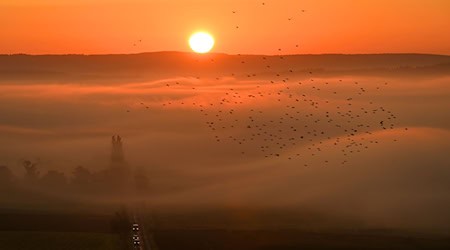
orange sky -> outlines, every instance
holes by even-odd
[[[0,4],[0,53],[60,54],[67,53],[99,54],[108,53],[130,53],[167,50],[190,51],[187,41],[189,35],[196,30],[207,30],[215,36],[217,42],[213,52],[260,54],[297,53],[381,53],[390,52],[450,54],[450,1],[446,0],[313,0],[176,0],[32,0],[2,0]]]

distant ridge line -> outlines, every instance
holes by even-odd
[[[357,53],[353,54],[349,53],[329,53],[311,54],[313,53],[305,54],[237,54],[219,53],[221,52],[214,53],[202,54],[198,54],[194,52],[178,51],[155,51],[153,52],[127,53],[117,53],[95,54],[78,54],[74,53],[62,54],[34,54],[20,53],[4,54],[0,54],[0,56],[34,56],[38,57],[43,56],[52,56],[56,57],[61,56],[118,56],[139,56],[154,55],[169,54],[196,55],[205,57],[210,56],[249,56],[247,57],[260,56],[272,57],[283,56],[290,56],[288,57],[297,56],[431,56],[450,57],[450,55],[441,54],[425,53],[367,53],[369,54]]]

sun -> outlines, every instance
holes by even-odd
[[[213,47],[215,42],[213,37],[209,33],[203,32],[196,32],[190,36],[189,43],[190,46],[193,51],[197,53],[206,53],[210,51]]]

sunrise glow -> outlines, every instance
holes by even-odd
[[[213,37],[209,34],[205,32],[197,32],[197,33],[192,34],[189,40],[189,44],[192,50],[197,53],[206,53],[210,51],[213,47],[215,42]]]

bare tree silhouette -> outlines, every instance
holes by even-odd
[[[82,191],[80,192],[87,191],[92,191],[92,188],[95,182],[95,175],[89,171],[90,170],[82,166],[78,166],[73,170],[72,175],[73,175],[70,181],[70,185],[77,191]]]
[[[36,184],[39,178],[39,175],[40,173],[37,168],[38,163],[36,162],[34,162],[34,163],[29,160],[26,160],[22,162],[26,172],[24,178],[26,183],[31,184]]]
[[[54,170],[50,170],[41,178],[41,182],[44,186],[52,188],[56,188],[60,189],[66,187],[67,183],[67,180],[64,174],[64,173]]]

